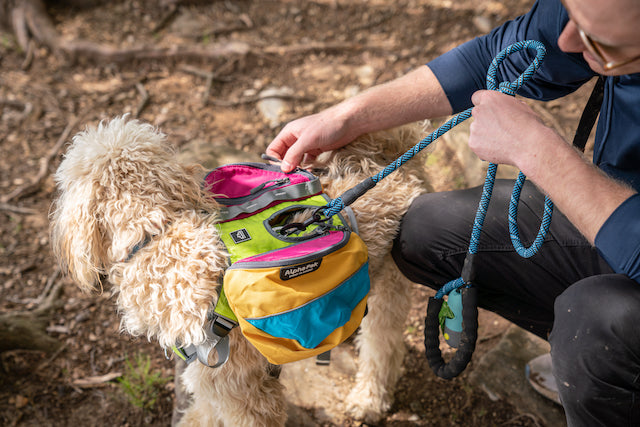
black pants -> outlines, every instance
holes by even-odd
[[[507,211],[513,182],[497,180],[495,185],[475,261],[479,305],[500,315],[550,342],[554,371],[569,426],[602,426],[640,425],[640,284],[623,275],[616,274],[597,252],[559,211],[555,210],[550,231],[539,253],[528,259],[523,259],[513,249],[508,232]],[[415,200],[405,216],[393,249],[394,260],[404,275],[414,282],[438,289],[447,282],[459,277],[468,248],[473,222],[480,198],[481,188],[426,194]],[[544,197],[532,184],[524,183],[518,214],[518,223],[523,244],[528,247],[538,231],[543,210]]]

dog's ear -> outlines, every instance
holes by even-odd
[[[100,277],[104,272],[105,249],[104,242],[105,233],[101,231],[99,221],[96,210],[92,206],[95,202],[92,183],[88,181],[80,183],[77,182],[65,189],[54,203],[50,218],[50,227],[51,241],[53,252],[61,266],[83,290],[88,291],[97,288],[101,283]]]

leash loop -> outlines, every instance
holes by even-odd
[[[477,289],[472,285],[474,278],[473,258],[477,252],[482,228],[492,193],[498,165],[490,162],[472,230],[469,247],[461,277],[445,284],[429,301],[425,323],[425,344],[427,360],[435,373],[442,378],[449,379],[458,375],[464,370],[471,359],[477,339]],[[488,68],[486,80],[487,89],[494,90],[513,96],[528,81],[539,68],[546,53],[544,45],[540,41],[528,40],[512,44],[497,54]],[[355,187],[348,190],[322,208],[326,217],[331,217],[350,204],[387,176],[412,158],[436,139],[460,123],[471,117],[472,107],[453,117],[390,164],[377,174],[363,181]],[[518,254],[526,258],[536,253],[546,236],[550,224],[553,205],[549,199],[545,198],[544,214],[539,233],[531,247],[525,249],[520,240],[517,224],[517,209],[521,190],[525,179],[521,172],[513,190],[509,208],[509,223],[510,235],[514,248]],[[512,82],[497,82],[497,68],[510,54],[524,49],[536,49],[536,55],[525,71]],[[456,330],[455,345],[445,336],[450,345],[459,348],[448,363],[444,362],[439,347],[439,329],[442,319],[443,332],[446,328],[448,319],[455,319],[457,324],[461,325],[461,331]],[[458,312],[453,313],[450,307],[445,306],[444,296],[452,294],[457,291],[456,299],[462,302],[456,304]]]
[[[498,164],[489,163],[481,197],[474,221],[467,255],[465,259],[462,276],[447,283],[429,301],[425,323],[425,353],[429,364],[436,375],[445,379],[454,378],[464,370],[470,361],[477,341],[477,289],[473,285],[474,276],[473,259],[478,250],[483,224],[486,216],[494,185]],[[545,45],[536,41],[523,41],[509,46],[496,56],[488,69],[486,82],[488,90],[496,90],[512,96],[529,80],[539,67],[546,53]],[[515,250],[520,256],[529,257],[536,253],[544,240],[550,224],[553,205],[549,199],[545,197],[545,208],[541,228],[531,248],[525,248],[520,241],[517,223],[517,213],[518,203],[525,176],[520,172],[512,193],[509,210],[509,222],[510,236]],[[497,69],[508,55],[526,48],[536,49],[536,57],[522,74],[512,82],[497,82]],[[439,348],[440,327],[450,346],[457,348],[456,354],[446,364]],[[448,304],[443,299],[446,294],[450,299],[455,295],[456,304]]]
[[[529,40],[512,44],[498,54],[493,60],[487,72],[486,85],[488,90],[497,90],[503,93],[515,96],[515,92],[523,86],[530,79],[540,66],[546,53],[546,49],[540,41]],[[517,220],[518,206],[521,192],[526,176],[520,172],[514,186],[509,205],[509,213],[508,218],[510,237],[515,250],[522,258],[529,258],[537,253],[545,239],[550,226],[553,210],[553,202],[545,196],[543,216],[538,233],[530,247],[526,248],[521,241]],[[504,82],[497,83],[497,71],[499,66],[510,54],[527,48],[536,49],[536,56],[528,67],[517,79],[510,83]],[[495,170],[487,171],[487,182],[490,178],[491,171],[491,190],[495,179]],[[477,240],[472,237],[472,242],[477,249]],[[483,188],[483,199],[485,193]]]

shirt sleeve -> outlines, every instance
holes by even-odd
[[[605,222],[596,236],[595,245],[601,255],[617,273],[625,274],[640,284],[640,221],[638,217],[640,210],[640,194],[635,194],[620,205]]]
[[[491,61],[501,50],[518,41],[535,40],[542,42],[548,50],[541,66],[530,81],[518,91],[519,95],[539,100],[555,99],[571,93],[595,75],[580,54],[568,54],[560,50],[556,42],[568,20],[568,14],[559,0],[538,0],[528,13],[505,23],[485,36],[476,38],[431,61],[427,64],[435,74],[446,94],[454,112],[462,111],[472,106],[471,96],[475,91],[486,88],[486,74]],[[535,57],[536,51],[527,49],[511,55],[502,62],[497,74],[498,82],[505,81],[512,82],[526,69]]]

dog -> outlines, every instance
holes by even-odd
[[[113,287],[123,330],[135,336],[147,336],[168,350],[177,343],[198,345],[206,340],[204,327],[208,310],[218,297],[217,288],[228,264],[227,254],[215,227],[219,205],[202,187],[203,168],[197,165],[180,165],[165,135],[151,125],[124,116],[86,129],[75,135],[55,175],[57,190],[50,217],[53,252],[64,270],[85,291],[99,290],[108,282]],[[346,411],[355,418],[370,423],[378,421],[391,406],[395,384],[401,376],[405,348],[402,332],[410,304],[410,283],[395,266],[390,251],[403,215],[414,198],[429,189],[420,162],[412,161],[383,180],[352,205],[358,224],[360,236],[368,247],[371,283],[367,314],[361,324],[355,340],[360,357],[356,383],[346,401]],[[227,363],[215,369],[196,362],[189,364],[181,379],[191,397],[191,403],[181,419],[181,425],[224,426],[283,426],[287,418],[284,389],[267,360],[244,338],[238,327],[229,334],[231,355]],[[416,124],[362,136],[342,149],[320,155],[310,167],[319,171],[324,191],[333,198],[380,170],[420,139],[424,128]]]

